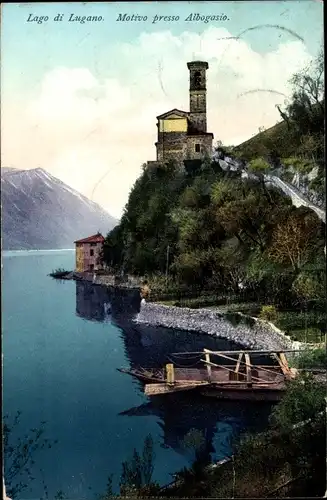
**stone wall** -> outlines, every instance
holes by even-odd
[[[186,132],[158,132],[158,142],[156,143],[157,155],[157,161],[166,161],[170,159],[182,160],[185,154],[186,140]]]
[[[137,289],[141,287],[142,282],[141,278],[137,278],[132,276],[128,276],[126,280],[121,281],[119,280],[114,276],[102,275],[100,275],[95,278],[94,284],[98,285],[111,286],[116,286],[114,287],[133,289],[133,288]]]
[[[232,315],[221,313],[217,310],[203,309],[196,309],[182,308],[151,303],[142,303],[140,312],[135,319],[135,323],[141,323],[156,326],[160,326],[177,329],[205,333],[230,340],[241,344],[250,349],[276,350],[291,349],[301,349],[300,343],[296,343],[270,323],[259,319],[246,316],[240,313],[236,313]]]
[[[134,289],[140,289],[141,285],[143,279],[141,278],[128,275],[124,280],[117,279],[116,275],[109,275],[95,274],[95,280],[94,277],[94,273],[78,273],[74,273],[75,278],[93,283],[95,285],[109,286],[121,288]]]
[[[203,96],[196,94],[195,96],[191,95],[190,98],[190,106],[195,107],[194,103],[199,101],[202,97],[205,100],[202,104],[202,111],[195,110],[189,114],[190,128],[192,130],[196,130],[201,133],[206,133],[207,127],[207,119],[206,108],[205,95]]]
[[[201,134],[197,135],[187,136],[186,143],[186,159],[202,159],[205,154],[206,154],[210,157],[212,153],[212,141],[213,139],[211,134],[199,135]],[[200,153],[195,151],[195,145],[200,143],[201,149]]]

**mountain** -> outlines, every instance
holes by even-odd
[[[20,170],[8,167],[1,167],[2,237],[2,250],[35,249],[48,249],[73,248],[74,241],[100,231],[105,235],[117,224],[116,220],[107,213],[104,209],[41,168],[29,170]]]

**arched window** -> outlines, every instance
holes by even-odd
[[[194,78],[194,86],[196,87],[200,87],[201,85],[201,74],[198,70],[196,73],[195,71]]]

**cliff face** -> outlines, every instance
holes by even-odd
[[[307,199],[320,208],[324,208],[325,202],[325,194],[316,192],[315,190],[311,188],[312,181],[316,180],[318,176],[318,167],[314,167],[309,174],[302,174],[299,172],[295,172],[291,182],[291,184],[297,188]]]
[[[73,248],[74,241],[99,231],[105,234],[116,225],[117,221],[98,205],[65,184],[41,168],[30,170],[21,170],[1,167],[2,236],[2,250]]]

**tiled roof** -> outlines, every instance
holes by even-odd
[[[105,239],[100,232],[96,234],[86,238],[75,241],[74,243],[102,243],[106,240]]]

